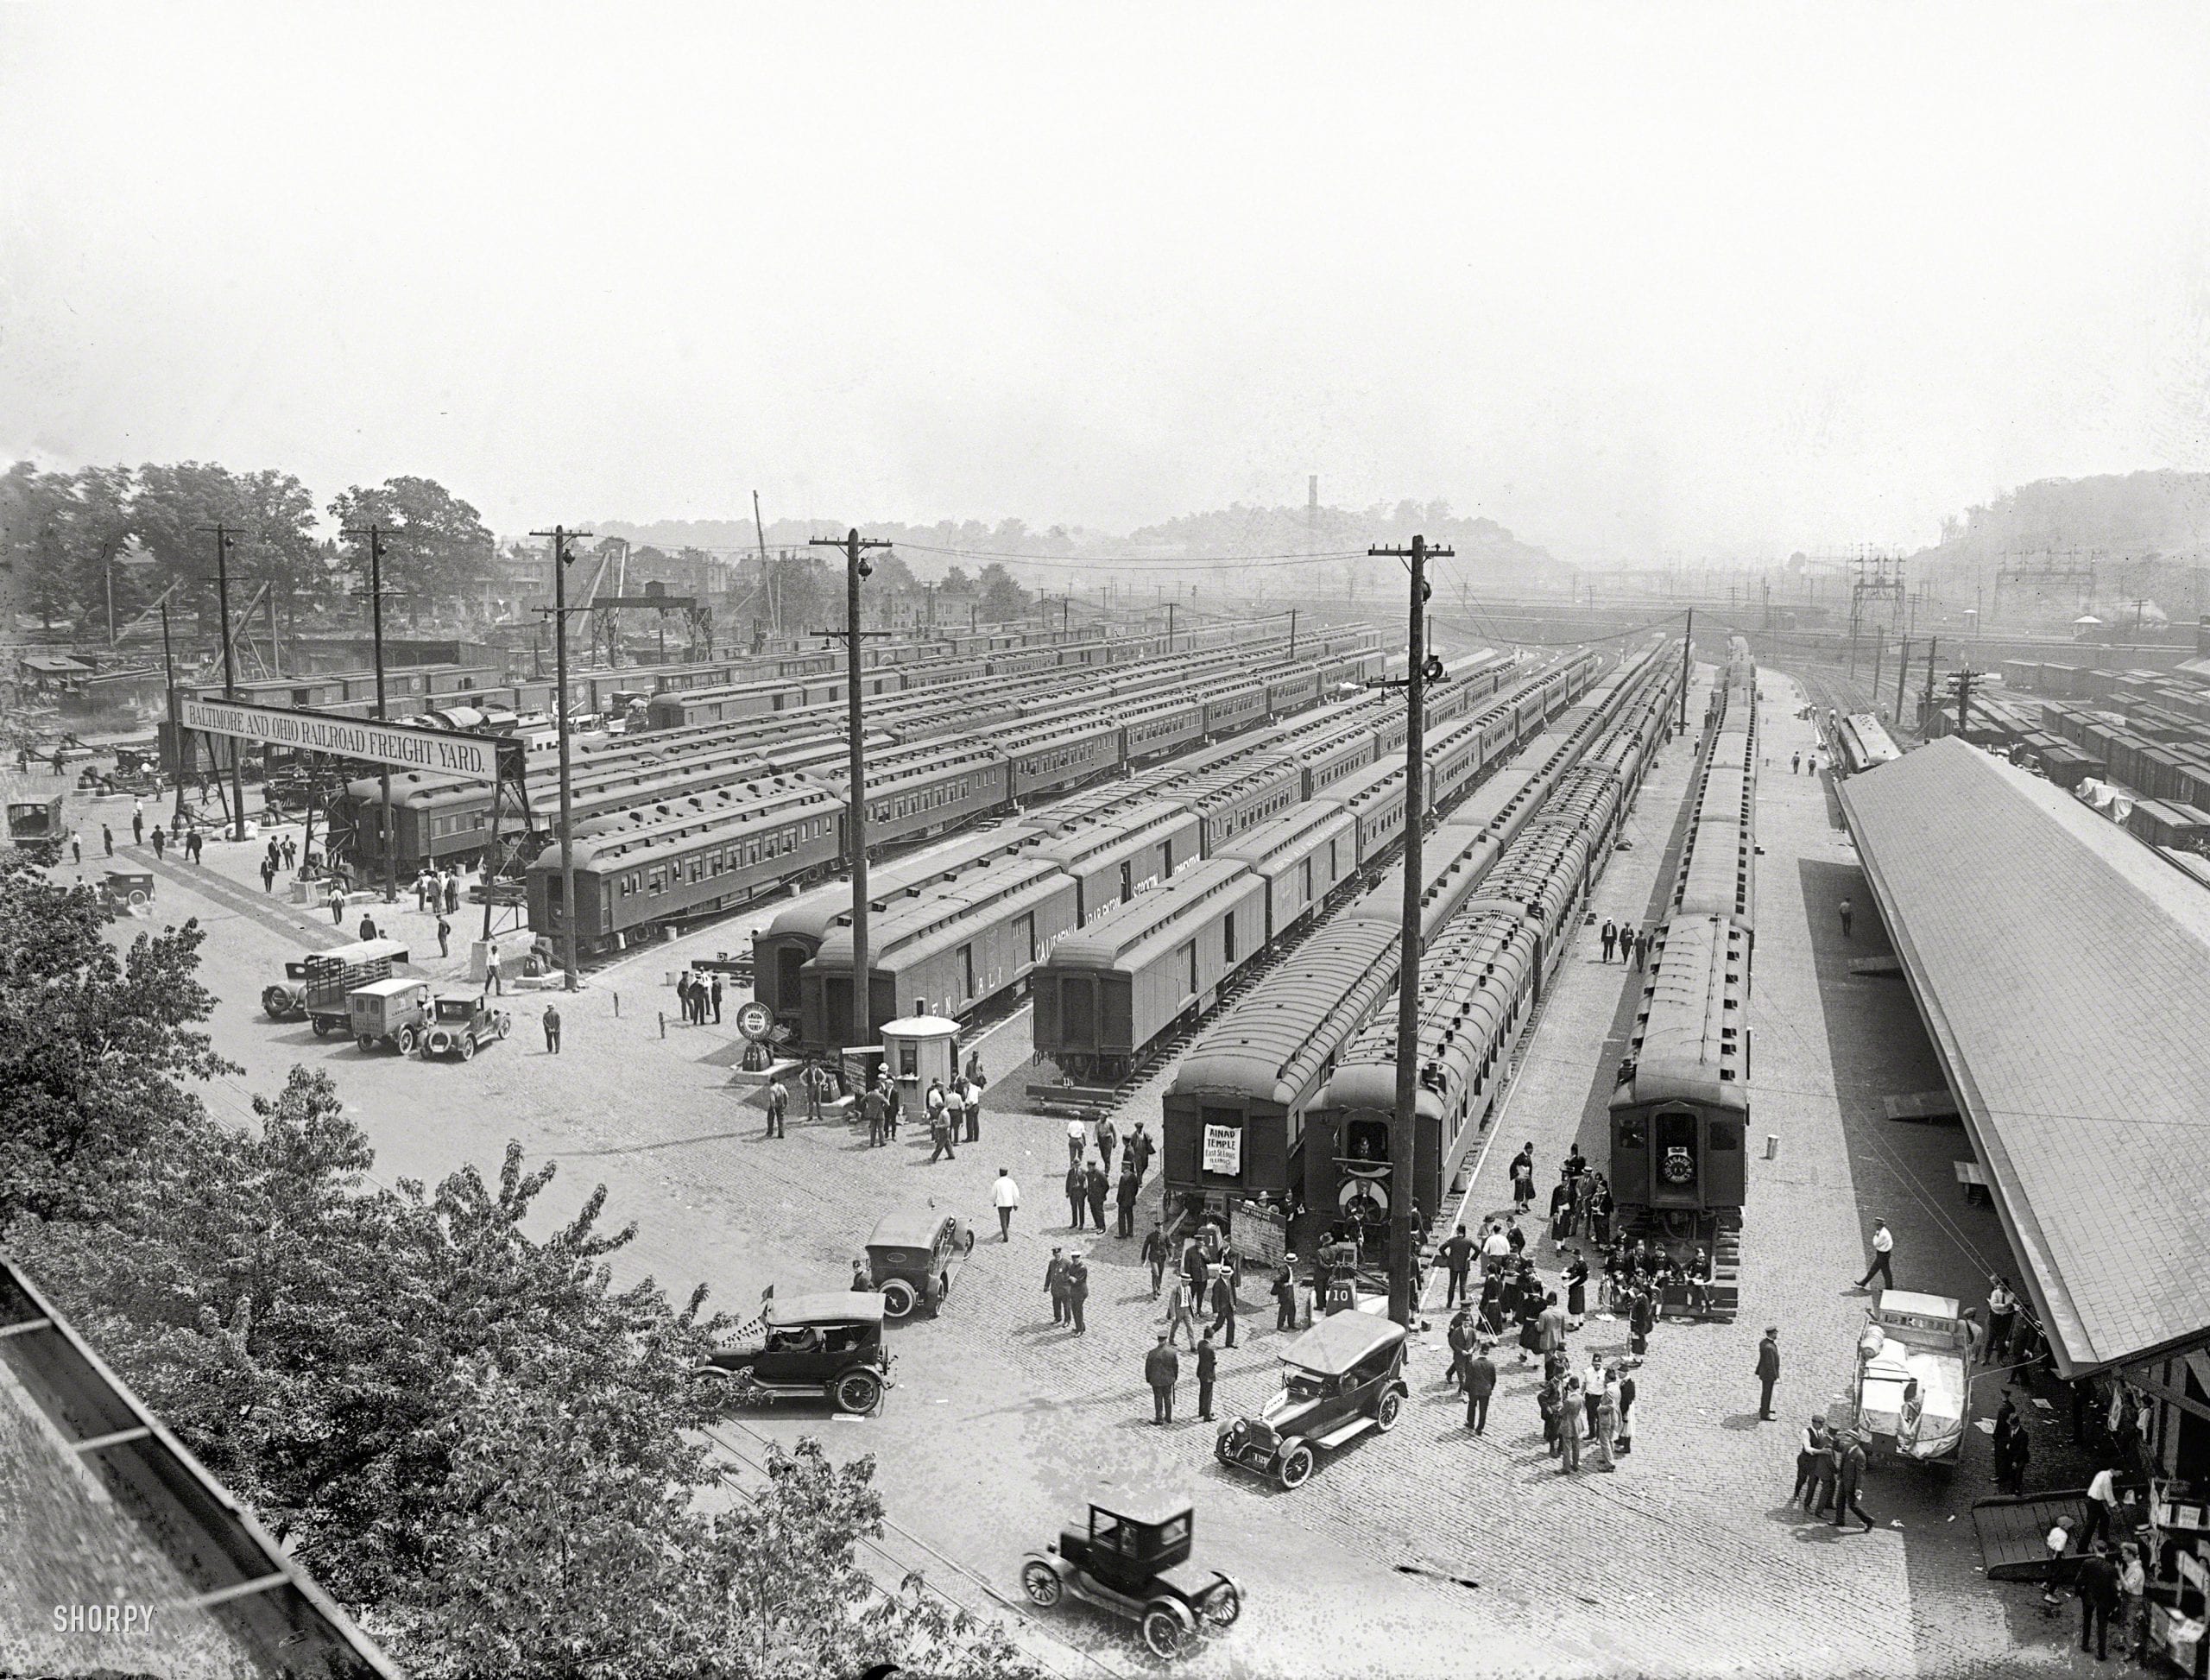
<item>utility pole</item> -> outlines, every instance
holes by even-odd
[[[845,819],[852,887],[852,988],[849,1047],[858,1049],[870,1043],[872,1033],[868,938],[865,762],[862,698],[862,675],[860,583],[873,572],[865,557],[867,551],[889,549],[889,540],[862,539],[854,527],[844,539],[809,538],[809,546],[842,548],[847,559],[846,624],[843,632],[816,632],[826,635],[842,635],[847,646],[849,784]]]
[[[1176,601],[1170,600],[1166,603],[1167,622],[1167,630],[1169,644],[1168,651],[1171,653],[1173,647],[1172,639],[1175,632]]]
[[[1290,609],[1290,628],[1288,657],[1291,661],[1295,661],[1297,652],[1298,609],[1292,606]]]
[[[167,692],[166,711],[170,727],[172,748],[175,755],[176,786],[174,814],[180,820],[185,815],[186,734],[179,726],[179,711],[176,695],[176,679],[167,604],[165,599],[161,604],[162,642]]]
[[[225,525],[219,522],[211,527],[199,527],[215,537],[220,638],[224,667],[224,698],[237,701],[235,657],[231,637],[227,574],[227,556],[237,536]],[[240,843],[244,840],[242,776],[238,743],[234,736],[230,742],[232,840]]]
[[[1907,636],[1900,643],[1894,712],[1894,722],[1898,730],[1904,726],[1903,709],[1910,657],[1910,640]],[[1874,701],[1877,706],[1877,693]]]
[[[1407,560],[1410,578],[1405,759],[1405,819],[1403,859],[1404,892],[1400,938],[1395,1103],[1389,1138],[1391,1178],[1389,1265],[1391,1318],[1402,1326],[1411,1323],[1414,1252],[1418,1238],[1414,1210],[1415,1118],[1419,1059],[1418,976],[1421,947],[1424,731],[1425,683],[1441,673],[1440,660],[1430,662],[1425,650],[1425,608],[1431,591],[1424,571],[1429,558],[1452,558],[1449,546],[1430,548],[1418,534],[1408,549],[1370,546],[1368,555]]]
[[[369,593],[377,720],[388,721],[386,687],[382,643],[381,566],[386,532],[380,525],[372,523],[365,527],[347,527],[341,530],[342,537],[367,539],[369,569]],[[387,763],[380,768],[381,817],[380,844],[383,857],[384,902],[396,902],[396,862],[390,767]]]
[[[568,683],[567,678],[565,566],[572,563],[566,545],[595,534],[585,532],[571,532],[558,525],[550,531],[532,531],[531,536],[550,538],[552,544],[552,575],[556,603],[550,610],[554,622],[557,736],[559,761],[559,843],[562,850],[560,943],[565,990],[574,993],[578,984],[578,973]],[[490,882],[484,882],[488,898]]]
[[[1930,637],[1927,657],[1924,696],[1923,700],[1921,722],[1923,733],[1926,717],[1933,711],[1935,657],[1938,646],[1938,637]]]
[[[1688,724],[1688,693],[1692,666],[1693,632],[1693,607],[1687,609],[1684,635],[1682,679],[1680,688],[1678,732],[1685,735]]]
[[[1960,739],[1968,741],[1968,721],[1973,679],[1975,674],[1968,663],[1957,673],[1958,695],[1958,735]]]
[[[1870,692],[1876,697],[1880,688],[1884,659],[1885,632],[1882,627],[1876,624],[1874,628],[1875,641],[1874,655],[1874,668],[1872,678]]]

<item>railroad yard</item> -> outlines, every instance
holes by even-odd
[[[874,1456],[890,1520],[864,1559],[887,1586],[918,1570],[933,1594],[1007,1628],[1049,1673],[1140,1672],[1147,1659],[1114,1618],[1028,1601],[1020,1558],[1085,1500],[1194,1495],[1202,1557],[1242,1583],[1245,1614],[1185,1658],[1191,1673],[1453,1672],[1477,1649],[1482,1673],[1671,1674],[1736,1672],[1931,1675],[2068,1671],[2078,1656],[2047,1633],[2032,1589],[1987,1581],[1969,1510],[1993,1486],[1987,1435],[1971,1426],[1954,1468],[1880,1458],[1861,1490],[1871,1531],[1815,1521],[1787,1504],[1802,1425],[1846,1387],[1870,1294],[1855,1287],[1872,1220],[1885,1220],[1908,1287],[1976,1302],[2009,1260],[1993,1209],[1956,1194],[1945,1128],[1885,1119],[1885,1100],[1942,1083],[1906,988],[1852,964],[1886,946],[1869,906],[1846,936],[1837,906],[1870,900],[1825,767],[1823,716],[1796,679],[1747,662],[1680,664],[1679,641],[1644,641],[1587,660],[1563,650],[1513,670],[1454,656],[1494,693],[1458,700],[1472,731],[1430,733],[1430,795],[1448,790],[1427,839],[1431,965],[1448,981],[1451,929],[1511,902],[1500,937],[1452,934],[1493,976],[1531,915],[1522,1007],[1432,1174],[1425,1245],[1513,1210],[1509,1159],[1529,1143],[1540,1203],[1575,1146],[1626,1184],[1609,1115],[1620,1059],[1636,1043],[1645,971],[1600,947],[1600,925],[1673,929],[1654,966],[1678,969],[1690,947],[1676,904],[1719,882],[1755,932],[1747,1135],[1714,1144],[1744,1172],[1731,1314],[1662,1317],[1639,1362],[1633,1449],[1610,1475],[1561,1475],[1544,1445],[1535,1371],[1504,1344],[1490,1429],[1475,1437],[1448,1381],[1442,1270],[1430,1271],[1404,1358],[1402,1421],[1334,1451],[1295,1489],[1218,1461],[1185,1375],[1174,1424],[1154,1431],[1143,1367],[1162,1316],[1136,1238],[1071,1229],[1063,1191],[1070,1113],[1165,1139],[1166,1166],[1144,1180],[1133,1229],[1144,1234],[1194,1172],[1171,1114],[1184,1062],[1331,951],[1382,952],[1350,938],[1366,903],[1394,931],[1392,827],[1365,850],[1365,781],[1340,782],[1345,852],[1287,936],[1222,987],[1208,1013],[1108,1073],[1049,1059],[1029,995],[1127,945],[1104,935],[1155,899],[1120,890],[1004,996],[951,997],[988,1079],[979,1139],[935,1161],[925,1124],[875,1149],[856,1118],[792,1104],[787,1137],[771,1137],[735,1014],[753,991],[736,974],[797,900],[783,891],[675,937],[597,953],[578,994],[507,985],[514,1034],[465,1063],[395,1054],[267,1018],[260,995],[288,959],[350,940],[363,913],[434,988],[470,988],[471,905],[446,958],[413,893],[346,905],[342,923],[256,878],[264,842],[210,841],[199,860],[123,849],[154,880],[154,917],[201,920],[215,1047],[245,1067],[213,1099],[242,1121],[295,1062],[331,1071],[376,1149],[381,1181],[494,1168],[509,1139],[559,1169],[548,1219],[603,1183],[610,1218],[641,1230],[616,1266],[746,1317],[770,1284],[782,1298],[842,1289],[878,1217],[917,1206],[969,1222],[981,1237],[939,1311],[888,1327],[895,1381],[876,1412],[853,1418],[808,1405],[734,1408],[713,1433],[734,1499],[758,1476],[767,1445],[819,1434],[837,1456]],[[1296,1331],[1276,1330],[1267,1266],[1246,1259],[1235,1345],[1220,1350],[1216,1421],[1260,1412]],[[1549,853],[1509,839],[1536,810],[1512,788],[1555,789],[1560,773],[1606,793],[1570,889],[1511,886]],[[1031,806],[1013,821],[1050,834],[1064,805],[1082,826],[1239,780],[1216,768],[1184,783],[1161,765]],[[970,879],[1013,856],[1013,835],[988,829],[909,844],[877,866],[878,880]],[[1055,1323],[1045,1268],[1062,1247],[1089,1263],[1088,1334]],[[2063,1388],[2044,1378],[2028,1395],[2040,1476],[2064,1475]],[[1307,856],[1325,813],[1266,801],[1241,825]],[[698,963],[731,976],[720,1024],[686,1020],[672,982]],[[1599,1309],[1569,1339],[1575,1367],[1628,1353],[1624,1317]],[[1777,1422],[1759,1421],[1754,1367],[1765,1326],[1782,1328]],[[1435,765],[1492,716],[1505,726],[1461,784]],[[1538,1208],[1522,1222],[1539,1277],[1560,1290],[1564,1261]],[[129,799],[71,799],[78,830],[128,824]],[[1713,793],[1713,719],[1733,724],[1734,790]],[[1021,1188],[1008,1241],[995,1241],[992,1187],[1003,1169]],[[1972,1382],[1967,1423],[1993,1415],[2005,1372]],[[900,950],[897,919],[877,915],[876,962]],[[769,984],[762,995],[804,1036],[804,1010]],[[547,1053],[538,1018],[558,1001],[561,1052]],[[1197,871],[1234,869],[1226,829]],[[1297,1198],[1336,1188],[1308,1157]],[[1547,694],[1538,704],[1512,739],[1514,694]],[[1484,859],[1462,888],[1446,884],[1453,857]],[[1053,1002],[1051,1048],[1066,1055],[1067,1009]],[[1702,848],[1722,807],[1745,820]],[[1332,1061],[1359,1063],[1354,1020]],[[1357,1288],[1381,1288],[1369,1253]]]

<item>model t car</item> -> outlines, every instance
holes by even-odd
[[[1385,1433],[1395,1428],[1409,1392],[1403,1377],[1405,1328],[1374,1314],[1354,1310],[1323,1318],[1283,1352],[1283,1386],[1255,1418],[1241,1417],[1222,1424],[1216,1443],[1220,1461],[1273,1475],[1285,1490],[1301,1486],[1314,1472],[1317,1449],[1338,1448],[1371,1428]]]
[[[875,1294],[849,1292],[803,1295],[768,1302],[761,1316],[716,1349],[694,1374],[703,1380],[726,1386],[731,1404],[791,1398],[826,1399],[841,1412],[857,1414],[875,1409],[891,1382],[891,1358],[882,1342],[883,1301]]]
[[[480,994],[440,994],[432,1000],[421,1039],[423,1052],[430,1056],[456,1055],[464,1061],[471,1059],[481,1045],[505,1039],[511,1028],[511,1017],[502,1010],[494,1009]]]
[[[360,1048],[366,1052],[388,1043],[403,1055],[413,1054],[422,1040],[428,1015],[430,985],[426,979],[394,976],[357,988],[347,996],[350,1029]]]
[[[887,1214],[879,1221],[866,1244],[867,1279],[881,1294],[885,1313],[893,1319],[906,1318],[925,1302],[932,1311],[940,1307],[950,1290],[952,1278],[975,1245],[974,1231],[962,1220],[925,1209]]]
[[[1193,1507],[1186,1499],[1136,1506],[1123,1498],[1112,1506],[1091,1503],[1086,1527],[1064,1527],[1057,1542],[1025,1557],[1021,1573],[1023,1588],[1033,1605],[1050,1608],[1066,1593],[1138,1622],[1146,1645],[1159,1658],[1174,1657],[1204,1627],[1226,1628],[1239,1618],[1243,1600],[1239,1584],[1226,1574],[1191,1564]]]

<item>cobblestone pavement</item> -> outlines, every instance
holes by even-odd
[[[1642,1374],[1637,1449],[1615,1475],[1559,1476],[1542,1450],[1528,1374],[1507,1367],[1487,1437],[1471,1439],[1442,1390],[1440,1327],[1418,1340],[1409,1368],[1415,1403],[1395,1433],[1352,1444],[1295,1495],[1216,1466],[1186,1360],[1174,1426],[1154,1430],[1140,1368],[1158,1316],[1133,1241],[1066,1229],[1064,1121],[1018,1112],[1032,1049],[1023,1012],[981,1039],[992,1083],[982,1142],[931,1166],[925,1133],[876,1150],[844,1122],[792,1121],[787,1140],[769,1140],[752,1090],[731,1083],[735,1032],[658,1023],[666,975],[689,956],[748,945],[742,918],[608,965],[562,1005],[565,1054],[546,1055],[528,995],[515,998],[517,1036],[464,1066],[376,1056],[262,1016],[257,993],[282,957],[351,934],[259,889],[258,846],[210,847],[204,868],[164,863],[156,920],[202,913],[217,1045],[248,1069],[210,1099],[239,1116],[296,1061],[330,1070],[378,1150],[377,1177],[435,1178],[469,1161],[489,1172],[509,1137],[561,1165],[543,1221],[548,1229],[599,1181],[609,1185],[608,1220],[639,1222],[623,1275],[653,1273],[674,1293],[704,1279],[722,1308],[748,1313],[762,1289],[841,1288],[865,1233],[885,1209],[925,1200],[968,1216],[983,1236],[941,1317],[893,1328],[898,1382],[880,1417],[843,1422],[795,1406],[745,1415],[748,1436],[822,1435],[838,1454],[875,1453],[893,1525],[884,1544],[971,1607],[1006,1616],[1056,1673],[1136,1668],[1126,1626],[1073,1606],[1032,1616],[1018,1603],[1017,1563],[1095,1493],[1164,1485],[1196,1493],[1198,1558],[1238,1574],[1250,1593],[1244,1622],[1189,1664],[1194,1674],[1966,1674],[2062,1668],[2029,1588],[1987,1588],[1975,1574],[1968,1500],[1986,1474],[1984,1436],[1948,1485],[1884,1465],[1866,1499],[1886,1526],[1870,1536],[1789,1520],[1794,1418],[1822,1404],[1843,1376],[1864,1299],[1850,1294],[1872,1213],[1895,1227],[1901,1280],[1977,1298],[2003,1242],[1991,1215],[1957,1201],[1946,1164],[1958,1134],[1879,1121],[1878,1096],[1938,1083],[1901,982],[1850,978],[1831,905],[1856,877],[1820,782],[1786,776],[1791,704],[1771,676],[1757,981],[1755,1127],[1782,1140],[1776,1160],[1753,1159],[1742,1315],[1733,1326],[1662,1326]],[[1563,963],[1498,1134],[1535,1140],[1544,1188],[1576,1134],[1590,1145],[1631,1002],[1631,974],[1601,963],[1587,930]],[[1597,918],[1648,916],[1666,881],[1691,750],[1677,741],[1664,753],[1596,896]],[[1266,1398],[1281,1339],[1254,1283],[1234,1350],[1222,1352],[1216,1418]],[[1094,1276],[1088,1336],[1054,1327],[1041,1279],[1051,1246],[1085,1245]],[[1750,1361],[1764,1323],[1783,1326],[1782,1424],[1756,1426]],[[1004,1165],[1024,1190],[1012,1242],[996,1242],[988,1185]],[[1162,1068],[1118,1116],[1158,1130]],[[1475,1209],[1500,1201],[1500,1157],[1473,1180]],[[1592,1321],[1574,1350],[1625,1346],[1618,1325]],[[407,896],[395,914],[401,932],[433,950]],[[1877,949],[1868,908],[1853,950]],[[2036,1468],[2060,1430],[2037,1429]],[[1154,1172],[1137,1229],[1157,1205]]]

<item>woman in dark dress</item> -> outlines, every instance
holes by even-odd
[[[1573,1197],[1572,1180],[1562,1178],[1553,1190],[1550,1205],[1550,1229],[1552,1243],[1562,1245],[1569,1235]]]
[[[1607,1180],[1600,1173],[1594,1175],[1595,1186],[1591,1194],[1588,1218],[1592,1239],[1601,1245],[1608,1244],[1611,1239],[1611,1225],[1613,1201]]]
[[[1576,1252],[1565,1269],[1564,1277],[1567,1286],[1566,1309],[1569,1328],[1579,1328],[1585,1320],[1587,1312],[1587,1285],[1589,1274],[1588,1263]]]
[[[1502,1335],[1505,1321],[1501,1306],[1503,1281],[1500,1274],[1492,1272],[1485,1279],[1480,1300],[1479,1321],[1482,1336],[1493,1340]]]

